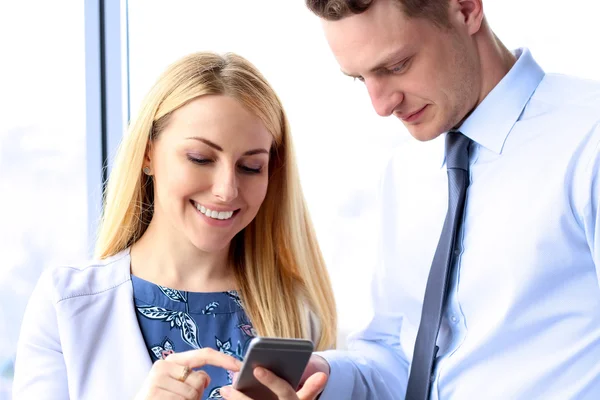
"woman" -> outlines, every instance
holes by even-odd
[[[301,190],[287,119],[278,97],[259,71],[242,57],[232,54],[195,53],[176,62],[167,69],[145,98],[138,116],[120,146],[107,187],[105,207],[96,247],[96,260],[84,266],[57,268],[44,273],[33,293],[24,318],[17,353],[14,389],[15,398],[190,398],[220,398],[220,388],[231,383],[233,373],[239,369],[248,341],[255,335],[312,339],[319,351],[335,346],[336,313],[332,290]]]

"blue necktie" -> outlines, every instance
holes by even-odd
[[[459,132],[449,132],[446,137],[446,162],[448,178],[448,208],[443,228],[433,260],[426,287],[420,323],[415,344],[413,359],[407,389],[406,400],[425,400],[429,399],[431,383],[434,379],[433,371],[438,349],[436,344],[443,310],[445,306],[448,286],[454,261],[456,239],[462,220],[467,189],[469,182],[469,159],[468,148],[471,140]]]

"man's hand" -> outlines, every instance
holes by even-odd
[[[313,354],[310,359],[304,372],[299,384],[299,388],[301,389],[305,386],[305,382],[308,382],[308,378],[319,372],[325,374],[326,379],[325,383],[326,384],[330,374],[330,367],[327,361],[322,357],[318,355]],[[324,388],[324,384],[323,387],[318,393],[319,395]]]

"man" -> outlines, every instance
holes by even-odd
[[[306,0],[307,6],[322,19],[325,36],[344,74],[364,82],[376,112],[382,116],[396,115],[416,140],[399,148],[385,171],[381,188],[381,227],[380,250],[373,284],[374,314],[369,326],[351,339],[348,352],[330,351],[314,356],[309,369],[331,374],[320,399],[527,399],[600,399],[600,178],[600,84],[560,75],[545,74],[526,48],[510,52],[489,28],[480,0]]]

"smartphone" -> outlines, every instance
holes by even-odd
[[[254,376],[253,371],[256,367],[263,367],[289,383],[296,390],[313,351],[314,346],[311,340],[297,339],[288,339],[264,337],[255,337],[250,343],[240,372],[233,387],[255,400],[278,400],[276,396],[265,386],[260,383]]]

